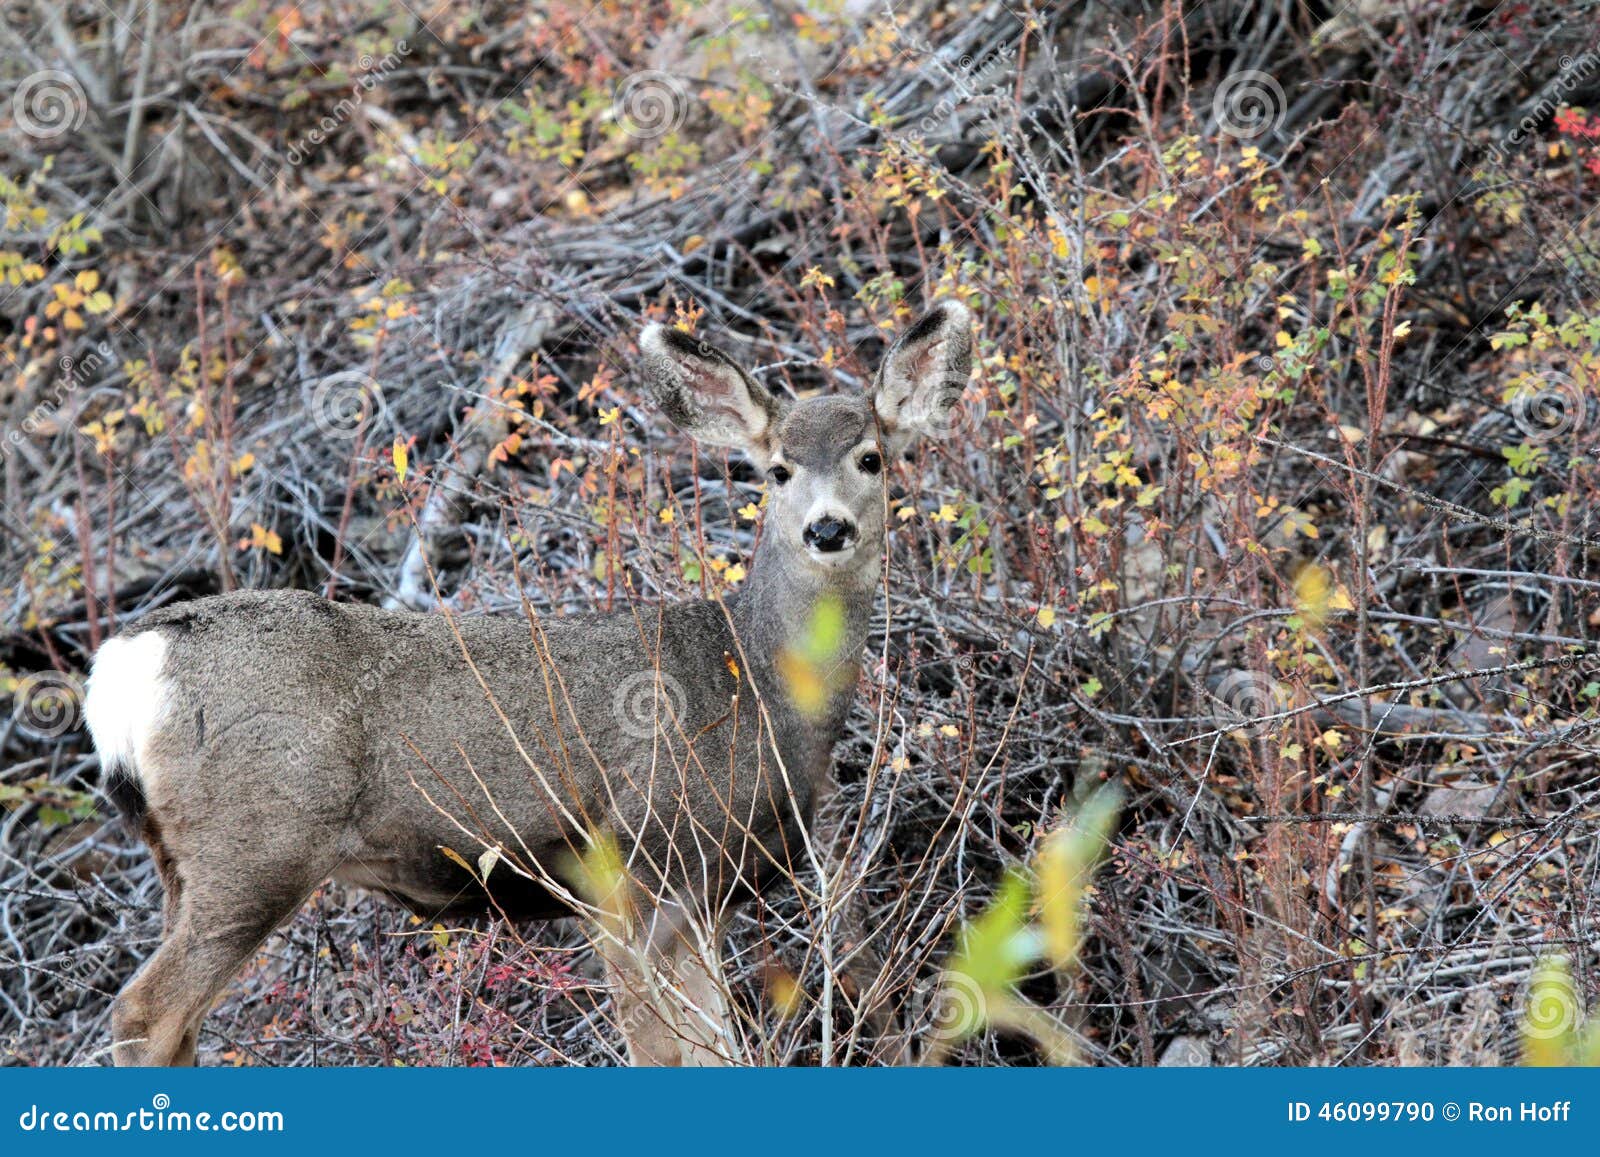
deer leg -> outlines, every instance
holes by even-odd
[[[193,1065],[199,1023],[218,993],[277,922],[214,929],[203,936],[188,913],[182,913],[156,953],[120,993],[113,1007],[113,1059],[117,1065],[154,1066]]]
[[[621,1029],[628,1046],[630,1061],[637,1066],[719,1066],[729,1064],[732,1046],[732,1023],[719,961],[723,929],[720,920],[703,943],[695,934],[695,924],[678,905],[663,905],[622,942],[603,945],[602,952],[614,987]]]
[[[718,933],[703,950],[690,943],[684,944],[673,954],[680,992],[687,1002],[680,1040],[685,1065],[695,1067],[720,1067],[730,1063],[733,1023],[718,952],[722,937]]]
[[[652,992],[648,968],[637,943],[605,944],[601,949],[613,994],[616,1022],[625,1040],[630,1064],[637,1067],[664,1067],[682,1065],[682,1053],[658,1000]]]
[[[112,1013],[114,1063],[120,1066],[194,1065],[200,1023],[216,998],[271,932],[287,919],[322,878],[311,878],[303,863],[292,867],[282,864],[242,868],[225,854],[220,862],[227,876],[210,879],[189,865],[181,866],[165,856],[158,856],[168,899],[162,945],[117,996]]]

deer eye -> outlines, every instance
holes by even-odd
[[[786,467],[782,465],[776,465],[771,468],[769,472],[770,477],[776,484],[781,486],[789,480],[791,476],[790,470]]]
[[[871,475],[877,475],[882,470],[882,457],[875,451],[869,451],[860,458],[859,465],[862,470]]]

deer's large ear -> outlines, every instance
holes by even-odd
[[[640,338],[645,382],[657,406],[683,431],[702,444],[739,449],[763,468],[771,458],[773,434],[782,415],[782,403],[725,355],[702,340],[658,323],[645,329]]]
[[[949,431],[957,403],[969,380],[972,365],[973,323],[969,309],[952,301],[940,304],[914,323],[898,340],[885,356],[874,386],[873,403],[880,423],[890,438],[892,452],[900,453],[915,436],[944,437]]]

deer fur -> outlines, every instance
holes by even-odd
[[[683,602],[602,615],[463,616],[386,611],[294,591],[232,593],[157,610],[99,650],[85,707],[110,792],[150,848],[165,888],[163,941],[115,1002],[113,1057],[118,1064],[193,1064],[203,1014],[268,935],[330,878],[383,893],[431,919],[486,911],[517,919],[594,916],[633,1062],[721,1064],[740,1055],[719,976],[718,943],[731,906],[772,880],[806,868],[809,819],[848,713],[882,570],[888,471],[915,435],[939,432],[971,371],[971,319],[965,308],[949,302],[915,323],[887,354],[872,393],[791,400],[773,395],[717,350],[682,332],[653,325],[640,336],[643,378],[656,405],[701,445],[737,448],[772,477],[763,535],[742,588],[721,600]],[[597,833],[608,833],[626,870],[626,904],[607,915],[584,890],[584,861]],[[821,695],[797,696],[793,663],[815,651],[819,606],[841,625],[817,671]],[[489,851],[488,874],[462,867]]]

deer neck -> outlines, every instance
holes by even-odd
[[[758,547],[745,585],[730,602],[733,624],[762,696],[781,729],[808,738],[824,760],[842,730],[854,696],[861,656],[869,631],[879,571],[872,551],[854,565],[833,569],[821,569],[768,536]]]

